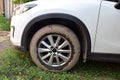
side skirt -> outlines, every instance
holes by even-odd
[[[115,62],[120,63],[120,54],[116,54],[106,53],[92,53],[88,54],[88,60],[92,60],[106,62]]]

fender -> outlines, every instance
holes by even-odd
[[[82,48],[85,50],[82,50],[82,54],[83,52],[82,57],[84,62],[86,62],[88,56],[86,55],[91,52],[91,40],[89,32],[87,28],[83,22],[77,18],[73,16],[68,14],[56,13],[53,13],[49,14],[45,14],[37,17],[31,20],[27,25],[24,30],[22,37],[21,43],[22,47],[24,47],[26,51],[28,46],[28,45],[30,41],[28,42],[29,37],[27,36],[31,36],[31,37],[33,36],[35,32],[31,31],[35,28],[34,27],[33,25],[39,22],[40,23],[41,23],[38,28],[38,25],[36,31],[43,27],[44,26],[50,24],[60,24],[67,25],[67,26],[72,24],[73,25],[74,23],[75,27],[73,28],[74,27],[69,27],[73,30],[74,29],[75,31],[74,31],[77,35],[77,36],[82,35],[83,37],[82,36],[84,43],[83,42],[84,46]],[[76,33],[76,31],[77,29],[78,32]],[[68,23],[73,22],[70,24]],[[33,34],[30,33],[34,32],[33,33]]]

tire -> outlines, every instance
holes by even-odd
[[[37,66],[45,70],[55,72],[60,72],[70,70],[77,62],[79,58],[80,54],[80,44],[79,40],[74,32],[68,28],[62,25],[54,24],[50,25],[44,27],[36,32],[31,41],[30,46],[30,54],[32,58],[32,59]]]

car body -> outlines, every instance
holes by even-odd
[[[62,34],[62,30],[64,30],[65,29],[61,29],[60,25],[62,25],[62,28],[67,27],[66,29],[70,32],[65,31],[65,32],[63,32],[63,35],[74,33],[75,38],[78,45],[76,43],[77,49],[79,46],[78,52],[75,53],[80,53],[81,58],[84,62],[89,59],[94,60],[115,61],[120,61],[120,36],[119,38],[120,30],[120,13],[119,4],[118,0],[68,0],[40,0],[36,0],[38,1],[34,1],[23,4],[15,8],[11,22],[11,40],[14,45],[21,48],[23,50],[30,51],[33,60],[39,67],[39,60],[35,61],[34,58],[36,57],[33,57],[35,52],[33,54],[33,47],[29,47],[32,45],[36,46],[34,42],[35,40],[32,38],[38,38],[35,36],[38,36],[44,40],[46,38],[42,38],[45,36],[40,36],[37,34],[43,35],[52,33],[56,34],[55,35],[50,34],[48,38],[49,39],[51,35],[53,39],[55,36],[60,37],[67,42],[67,38],[64,39],[64,36],[57,35],[57,34],[61,33]],[[64,71],[68,70],[72,68],[72,66],[69,68],[61,70],[58,70],[54,64],[51,68],[43,68],[45,67],[40,65],[43,69],[51,71]],[[59,33],[57,33],[57,30],[54,30],[55,27],[54,26],[53,31],[49,32],[44,32],[45,29],[49,30],[49,27],[46,28],[47,25],[59,26],[58,27],[61,31],[58,30]],[[72,45],[75,47],[75,43],[71,44],[70,42],[73,42],[68,40],[70,46],[73,48]],[[55,49],[52,49],[52,53],[56,52],[57,48],[53,48]],[[118,4],[117,8],[114,6]],[[42,44],[43,44],[41,40],[40,46]],[[49,66],[47,64],[46,62],[46,66]],[[42,31],[43,29],[43,33],[41,33]],[[66,63],[62,65],[62,66],[66,64]],[[75,64],[77,61],[76,59]],[[54,42],[58,40],[53,41]],[[80,55],[75,55],[78,56]]]

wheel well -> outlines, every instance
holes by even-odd
[[[69,21],[64,19],[51,19],[53,20],[49,19],[47,20],[37,22],[34,24],[33,24],[28,33],[29,36],[26,37],[27,41],[27,46],[26,44],[27,49],[29,49],[29,45],[32,38],[35,33],[41,28],[47,25],[52,24],[58,24],[63,25],[70,28],[78,37],[82,44],[83,40],[80,39],[83,39],[79,37],[83,37],[82,36],[77,27],[74,23],[74,22]]]
[[[52,24],[60,24],[68,27],[77,35],[82,46],[81,47],[82,51],[81,49],[81,53],[83,53],[81,56],[82,58],[86,60],[87,56],[87,52],[88,54],[91,50],[91,41],[89,33],[85,25],[80,21],[80,23],[79,24],[71,20],[62,18],[47,18],[49,19],[45,19],[41,21],[38,21],[29,28],[30,29],[25,32],[27,32],[25,37],[22,42],[24,42],[21,44],[24,44],[25,49],[28,50],[29,50],[29,48],[30,42],[34,34],[41,28],[47,25]]]

